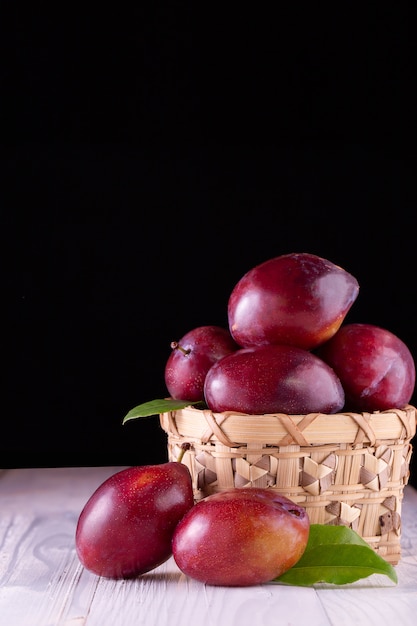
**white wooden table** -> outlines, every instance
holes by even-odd
[[[388,625],[417,626],[417,491],[409,485],[405,489],[402,516],[402,558],[396,567],[399,581],[396,586],[387,577],[375,575],[346,586],[316,585],[313,589],[270,584],[243,588],[210,587],[189,579],[179,571],[172,559],[150,573],[131,581],[115,581],[100,578],[82,568],[76,556],[74,538],[77,520],[83,506],[95,488],[106,478],[123,467],[64,468],[0,470],[0,626],[189,626],[297,626]]]

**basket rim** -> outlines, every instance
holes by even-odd
[[[256,415],[233,412],[216,413],[208,409],[201,409],[191,406],[160,414],[160,424],[164,431],[176,437],[185,437],[192,441],[203,443],[220,443],[229,447],[235,447],[247,443],[282,446],[297,444],[301,446],[330,444],[375,445],[385,441],[388,445],[410,441],[416,433],[417,409],[410,403],[401,408],[394,408],[381,411],[356,413],[352,412],[341,412],[333,414],[311,413],[304,415],[291,415],[280,413]]]

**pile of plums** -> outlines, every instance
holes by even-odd
[[[359,292],[358,281],[349,272],[327,260],[309,253],[292,253],[268,260],[247,272],[232,290],[228,304],[228,328],[210,325],[197,327],[173,344],[165,368],[165,382],[171,398],[192,403],[202,402],[214,412],[234,411],[251,414],[275,413],[304,414],[311,412],[336,413],[342,409],[354,411],[374,411],[402,407],[410,401],[415,385],[415,365],[410,351],[402,340],[387,330],[370,324],[343,323]],[[116,473],[99,486],[81,511],[76,530],[76,549],[80,562],[94,574],[112,578],[133,578],[156,568],[172,555],[183,573],[206,584],[230,586],[260,584],[277,578],[297,562],[306,548],[310,526],[307,511],[289,499],[266,488],[237,488],[211,495],[195,504],[190,471],[179,458],[174,462],[128,468]]]
[[[230,295],[227,308],[228,328],[207,325],[190,330],[181,340],[171,343],[172,349],[165,366],[165,383],[171,397],[179,400],[202,401],[214,412],[232,411],[253,414],[277,413],[298,414],[317,412],[332,414],[344,410],[362,412],[401,408],[411,400],[415,384],[415,364],[408,346],[397,336],[388,330],[369,323],[343,323],[359,293],[359,283],[351,273],[328,260],[309,253],[291,253],[270,259],[250,269],[235,285]]]

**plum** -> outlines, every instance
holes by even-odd
[[[285,344],[297,346],[306,349],[312,349],[329,339],[339,328],[359,293],[359,285],[357,279],[343,268],[322,257],[308,253],[291,253],[272,258],[250,269],[235,285],[230,294],[227,308],[229,329],[236,342],[242,347],[248,347],[269,344]]]
[[[345,398],[341,382],[332,369],[321,359],[311,352],[294,346],[278,345],[272,345],[242,348],[222,358],[211,367],[206,376],[204,390],[206,404],[214,412],[234,411],[252,414],[274,413],[279,412],[289,414],[304,414],[312,412],[335,413],[343,407]]]
[[[362,323],[344,324],[331,339],[316,350],[316,354],[332,367],[340,379],[345,392],[346,408],[353,411],[376,411],[402,407],[410,401],[414,390],[416,373],[414,359],[407,345],[397,336],[389,330],[372,324]]]
[[[160,464],[129,467],[113,474],[101,484],[91,496],[80,513],[76,528],[75,543],[77,555],[83,566],[90,571],[100,576],[117,579],[135,577],[151,570],[167,560],[172,554],[172,536],[177,524],[183,516],[194,504],[191,475],[186,465],[173,461]]]
[[[193,329],[188,332],[179,340],[171,343],[172,350],[165,365],[165,384],[171,397],[178,400],[187,400],[191,402],[202,401],[204,397],[204,384],[206,373],[216,361],[239,348],[227,328],[214,325],[205,325]]]
[[[246,586],[266,583],[281,575],[296,563],[305,551],[309,536],[310,522],[306,511],[287,497],[265,488],[235,488],[208,496],[196,504],[193,509],[187,512],[174,531],[173,540],[173,557],[180,570],[189,577],[210,585],[235,586]]]

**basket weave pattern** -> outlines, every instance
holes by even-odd
[[[416,410],[411,404],[403,408],[373,413],[343,413],[332,415],[317,413],[296,416],[283,414],[251,415],[230,412],[216,413],[191,407],[161,414],[160,423],[167,436],[168,454],[169,460],[176,460],[184,444],[189,446],[182,460],[190,469],[196,502],[213,493],[236,487],[268,487],[288,497],[305,508],[312,523],[346,525],[354,530],[387,561],[397,565],[401,552],[401,508],[404,487],[408,482],[412,447],[411,440],[416,432]]]

